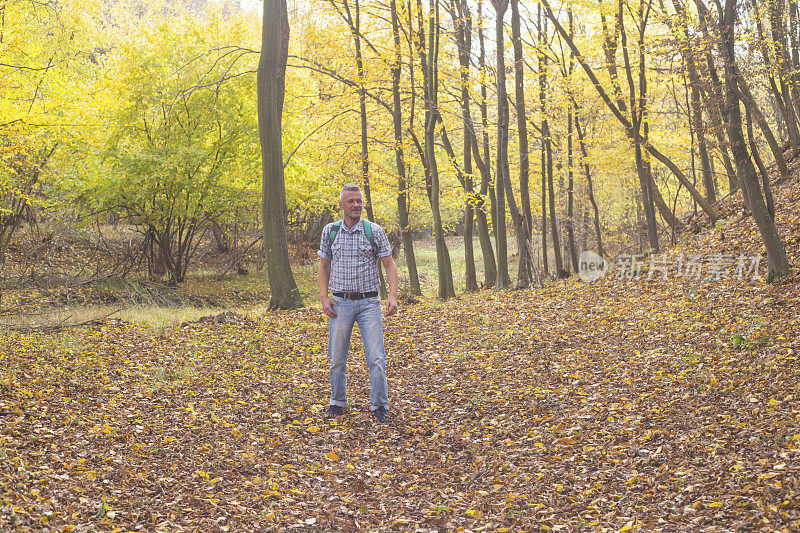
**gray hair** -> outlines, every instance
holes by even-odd
[[[348,191],[357,192],[361,192],[360,187],[357,185],[352,183],[348,183],[343,186],[343,187],[340,194],[340,201],[342,201],[344,197],[345,192]]]

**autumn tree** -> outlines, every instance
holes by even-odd
[[[393,50],[392,73],[392,119],[395,157],[395,164],[397,172],[398,188],[397,204],[398,208],[398,216],[404,251],[412,294],[422,295],[417,268],[412,235],[409,225],[409,181],[406,170],[406,161],[404,147],[403,122],[403,109],[400,90],[401,83],[402,61],[400,26],[400,18],[397,6],[397,0],[391,0],[390,6],[391,16]],[[410,9],[408,11],[410,17]]]
[[[289,259],[286,232],[284,224],[286,204],[281,129],[281,120],[284,102],[286,61],[288,54],[289,30],[286,0],[264,0],[262,26],[262,45],[257,77],[258,95],[258,122],[261,146],[263,179],[262,192],[263,245],[271,294],[270,309],[289,309],[302,307],[302,299],[293,276]]]
[[[421,0],[417,0],[419,45],[418,52],[422,75],[425,113],[424,124],[424,143],[420,151],[425,172],[430,205],[433,216],[434,236],[437,258],[438,286],[438,295],[440,299],[447,299],[455,296],[449,251],[444,236],[444,231],[440,209],[440,200],[441,196],[440,179],[436,152],[435,131],[440,119],[438,106],[439,92],[439,49],[440,43],[439,0],[432,0],[427,17],[427,31],[424,21]],[[421,144],[417,141],[418,149]]]

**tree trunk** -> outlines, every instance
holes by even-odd
[[[508,143],[509,109],[506,87],[505,47],[504,42],[505,35],[503,19],[508,5],[508,0],[492,0],[496,12],[495,21],[497,80],[497,104],[498,108],[497,131],[497,159],[496,180],[497,214],[494,224],[496,231],[496,242],[499,274],[496,289],[505,289],[511,285],[508,266],[505,194],[505,181],[509,178],[508,165]]]
[[[405,259],[408,270],[412,294],[422,295],[417,268],[412,236],[409,225],[408,192],[409,188],[406,173],[406,167],[403,146],[402,121],[402,107],[400,95],[401,59],[399,23],[396,0],[391,0],[391,11],[394,52],[394,61],[392,65],[393,127],[395,146],[395,159],[397,171],[398,187],[398,215]]]
[[[355,18],[352,14],[347,0],[342,1],[348,24],[352,30],[355,48],[358,85],[361,140],[360,146],[361,176],[368,220],[375,221],[371,195],[371,188],[369,168],[368,118],[366,106],[367,92],[366,94],[365,76],[361,43],[363,38],[360,29],[360,0],[355,0]],[[383,273],[380,262],[378,266],[379,278],[379,289],[382,299],[387,296]]]
[[[257,74],[258,98],[258,116],[262,161],[262,213],[264,237],[263,243],[271,296],[269,305],[270,309],[292,309],[301,307],[303,303],[291,270],[285,227],[285,190],[281,133],[281,122],[285,85],[285,73],[289,35],[288,18],[285,0],[264,0],[262,31],[262,45]]]
[[[575,106],[575,122],[576,132],[578,136],[584,168],[585,175],[587,180],[587,194],[594,213],[594,224],[598,254],[604,258],[605,254],[602,242],[602,234],[600,226],[599,211],[597,203],[594,195],[593,182],[589,165],[584,133],[581,127],[578,112],[577,106]]]
[[[425,100],[425,158],[427,162],[426,172],[430,187],[429,199],[433,215],[434,233],[437,255],[438,287],[438,298],[445,300],[455,296],[449,252],[445,241],[440,208],[440,188],[438,168],[435,151],[435,129],[437,120],[438,100],[439,7],[438,0],[434,0],[430,6],[428,32],[428,49],[430,53],[430,60],[427,59],[424,49],[420,48],[421,67],[423,72]],[[424,25],[422,21],[420,12],[420,34],[424,34]],[[421,0],[418,0],[418,6],[421,12]]]
[[[478,287],[475,265],[473,240],[474,236],[475,207],[476,201],[474,191],[472,159],[472,137],[475,135],[471,117],[470,105],[471,101],[469,87],[472,22],[468,4],[462,0],[452,2],[450,13],[453,21],[459,58],[462,119],[463,125],[463,145],[462,149],[463,165],[463,186],[465,194],[464,219],[463,233],[465,249],[465,291],[470,292],[476,291]]]
[[[711,170],[705,135],[701,103],[701,91],[702,83],[697,69],[694,50],[689,35],[685,9],[680,0],[673,0],[674,7],[679,16],[681,32],[687,45],[679,47],[686,63],[691,89],[690,107],[688,111],[693,131],[697,138],[697,144],[702,178],[708,201],[712,204],[716,202],[716,184]]]
[[[480,201],[476,205],[477,224],[484,265],[484,284],[486,288],[492,288],[496,285],[497,275],[497,263],[492,245],[487,214],[487,198],[489,212],[494,214],[494,207],[493,190],[491,186],[491,166],[488,127],[488,90],[486,81],[485,48],[485,42],[482,21],[482,0],[478,0],[479,30],[479,41],[480,51],[479,62],[481,85],[481,96],[480,105],[482,134],[481,139],[481,145],[483,149],[483,156],[480,155],[477,146],[477,136],[473,135],[475,145],[473,153],[476,163],[480,162],[484,164],[478,167],[481,174]]]
[[[568,112],[568,140],[567,159],[568,175],[567,192],[568,196],[567,225],[567,239],[573,271],[578,273],[578,257],[574,231],[574,182],[573,159],[573,122],[574,108],[570,105]]]
[[[541,123],[540,161],[541,181],[541,202],[542,224],[541,228],[542,256],[543,265],[542,274],[545,278],[549,276],[547,227],[547,148],[549,141],[549,128],[547,118],[547,100],[546,93],[547,79],[546,75],[547,63],[547,57],[544,52],[547,28],[547,19],[542,20],[542,7],[540,3],[537,7],[538,27],[538,46],[539,92]]]
[[[547,140],[546,149],[548,200],[550,219],[551,238],[555,262],[556,277],[560,279],[568,277],[569,273],[564,269],[561,248],[561,242],[558,231],[558,224],[556,210],[553,172],[552,141],[548,126],[547,130],[543,130],[543,135],[546,135]]]
[[[575,114],[576,110],[571,101],[568,105],[567,160],[568,183],[567,187],[568,201],[568,207],[566,224],[567,232],[567,242],[573,269],[573,272],[578,272],[578,257],[574,232],[574,181],[573,158],[573,117],[577,118]],[[570,37],[574,37],[573,15],[571,3],[567,5]],[[571,50],[568,71],[569,76],[571,77],[574,69],[574,56]]]
[[[763,134],[772,153],[777,168],[782,179],[789,178],[789,171],[786,159],[780,146],[750,90],[746,81],[737,70],[738,86],[739,95],[740,99],[748,111],[755,115],[756,121]]]
[[[774,199],[769,178],[769,174],[760,156],[754,136],[752,124],[752,111],[750,107],[745,104],[746,120],[746,127],[750,149],[754,160],[759,170],[761,177],[767,209],[774,222],[775,216]]]
[[[641,147],[643,139],[639,134],[643,116],[643,109],[640,104],[641,100],[636,97],[636,86],[634,82],[631,62],[627,44],[627,35],[624,24],[623,0],[619,0],[617,17],[620,30],[621,43],[627,80],[628,82],[632,129],[634,134],[633,139],[636,165],[639,178],[648,239],[651,250],[655,253],[659,253],[659,246],[652,188],[654,184],[647,170]],[[640,73],[645,69],[644,64],[639,64]],[[644,43],[639,43],[640,50]],[[642,21],[642,25],[646,24]]]
[[[728,178],[730,193],[738,189],[738,180],[736,171],[728,153],[728,146],[725,123],[727,119],[725,115],[726,110],[724,90],[720,81],[711,48],[709,45],[705,52],[705,62],[699,62],[704,68],[703,76],[709,80],[707,87],[706,102],[718,142],[720,151]],[[704,43],[712,43],[713,39],[710,34],[709,27],[713,22],[711,15],[702,0],[695,0],[699,15],[700,25]]]
[[[524,85],[524,60],[520,27],[519,0],[511,0],[512,14],[512,36],[514,52],[515,70],[515,90],[516,112],[519,142],[520,166],[520,175],[519,179],[522,209],[524,217],[524,224],[515,221],[515,231],[523,233],[517,237],[520,261],[518,275],[517,288],[528,287],[532,281],[533,265],[528,265],[531,256],[530,243],[530,229],[532,225],[532,215],[529,178],[530,168]]]
[[[789,273],[790,267],[785,250],[761,193],[756,172],[746,146],[743,133],[737,86],[733,32],[736,16],[736,0],[727,0],[725,4],[723,23],[720,29],[720,54],[724,59],[726,78],[725,82],[728,124],[728,136],[731,142],[732,150],[739,174],[739,178],[748,197],[753,216],[767,250],[769,269],[767,280],[769,281]]]

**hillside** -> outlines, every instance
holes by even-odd
[[[0,341],[0,529],[24,531],[147,531],[363,530],[422,531],[463,529],[475,531],[797,531],[800,527],[800,296],[797,273],[773,285],[735,271],[737,258],[761,256],[758,234],[734,197],[726,201],[725,218],[717,227],[691,226],[650,277],[647,257],[638,280],[620,269],[589,285],[574,278],[541,289],[504,293],[482,292],[444,303],[433,301],[402,307],[397,317],[386,320],[391,424],[373,425],[368,415],[368,380],[358,339],[350,367],[351,408],[338,422],[320,417],[327,402],[326,326],[319,308],[260,315],[235,323],[198,322],[158,334],[145,327],[114,320],[52,334],[3,331]],[[794,179],[776,188],[778,225],[793,264],[800,265],[800,180]]]

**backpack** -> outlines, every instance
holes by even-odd
[[[379,252],[372,229],[372,223],[365,219],[361,219],[363,226],[364,233],[371,245],[376,257],[377,257]],[[328,250],[331,256],[331,261],[333,258],[332,249],[332,245],[341,226],[342,220],[336,221],[338,222],[333,223],[329,231],[328,246]]]

